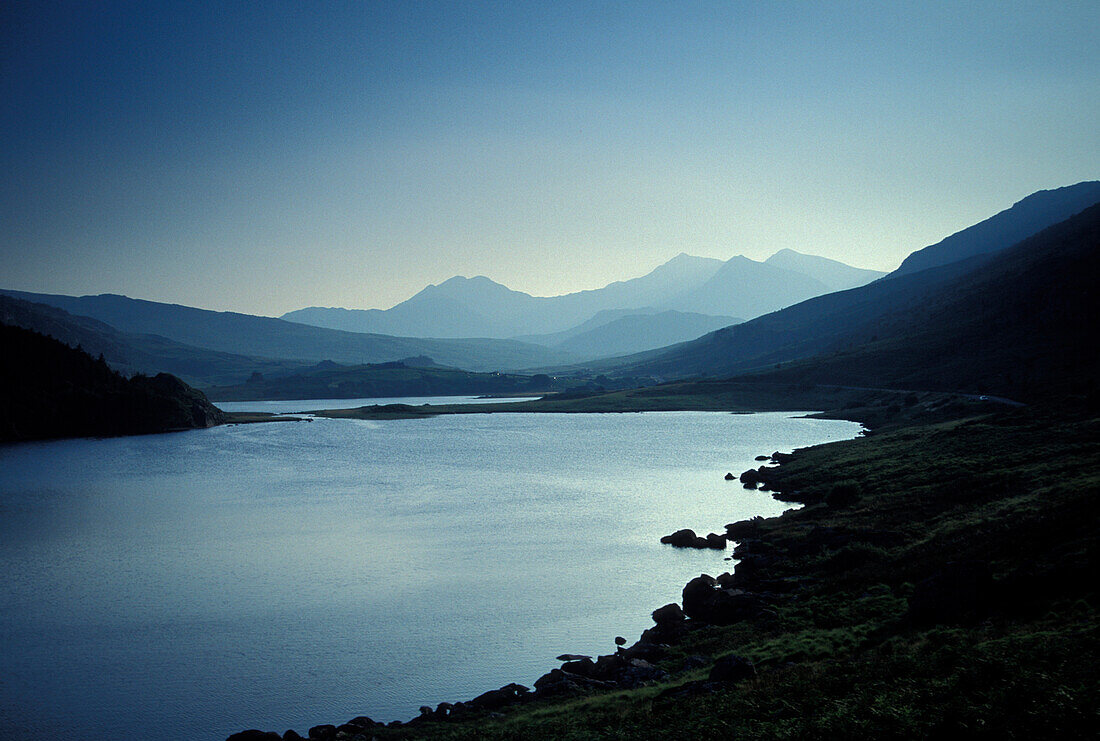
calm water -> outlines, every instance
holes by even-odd
[[[783,505],[721,477],[754,465],[752,456],[856,435],[852,423],[794,418],[790,414],[652,413],[595,415],[472,415],[389,422],[333,420],[240,426],[125,439],[79,440],[0,447],[0,727],[5,738],[222,739],[241,728],[298,729],[364,714],[379,720],[408,719],[422,705],[464,699],[512,681],[528,684],[556,664],[557,653],[611,653],[616,634],[633,641],[650,624],[649,611],[677,598],[687,578],[729,570],[722,551],[675,551],[657,539],[679,527],[718,532],[730,520],[781,513]]]

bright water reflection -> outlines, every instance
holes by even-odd
[[[563,652],[610,653],[614,635],[636,638],[657,606],[676,600],[687,578],[729,569],[720,552],[677,551],[658,543],[658,537],[680,527],[719,531],[727,521],[782,512],[782,504],[721,477],[753,465],[753,455],[854,436],[859,428],[852,423],[794,418],[789,414],[676,413],[592,415],[468,415],[390,422],[335,420],[227,427],[168,435],[0,447],[0,645],[5,663],[0,685],[0,722],[5,738],[218,739],[243,728],[297,729],[365,714],[380,720],[409,719],[420,705],[464,699],[515,680],[530,685]]]

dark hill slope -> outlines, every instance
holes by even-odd
[[[125,334],[103,322],[87,317],[73,315],[57,307],[25,301],[0,293],[0,322],[29,329],[55,338],[72,347],[79,346],[94,356],[102,355],[111,367],[127,376],[137,373],[154,375],[161,372],[171,373],[192,384],[199,386],[242,382],[256,372],[267,374],[286,374],[305,367],[306,363],[254,357],[203,349],[179,343],[157,335]]]
[[[1051,225],[1065,220],[1100,201],[1100,181],[1088,181],[1052,190],[1038,191],[992,217],[948,237],[938,243],[912,253],[892,275],[909,274],[1011,246]]]
[[[411,338],[330,330],[277,319],[230,312],[217,312],[179,305],[140,300],[112,294],[76,297],[8,291],[2,292],[24,300],[56,306],[76,315],[92,317],[126,333],[159,335],[173,341],[209,350],[245,355],[316,362],[328,359],[348,363],[370,363],[394,361],[413,356],[427,355],[446,365],[473,370],[517,369],[566,362],[570,356],[545,348],[509,340],[485,339],[456,340]]]
[[[1027,401],[1072,397],[1094,397],[1098,388],[1100,352],[1096,339],[1100,300],[1095,278],[1100,274],[1100,209],[1100,204],[985,260],[972,273],[946,283],[903,310],[884,315],[849,337],[854,346],[765,374],[770,380],[899,388],[956,390],[1012,397]]]
[[[953,291],[965,291],[963,275],[978,280],[985,265],[1010,245],[989,242],[981,253],[972,257],[914,273],[895,274],[861,287],[818,297],[739,325],[722,329],[691,342],[670,348],[663,353],[653,353],[607,362],[599,366],[599,370],[634,375],[649,374],[673,378],[699,374],[728,375],[768,369],[780,363],[809,358],[820,353],[847,349],[871,340],[904,320],[906,311],[915,317],[923,316],[927,298],[950,285]],[[983,223],[1004,218],[1007,211]]]
[[[0,441],[12,441],[81,436],[106,436],[160,432],[178,429],[208,427],[225,421],[223,415],[200,393],[169,374],[127,379],[110,369],[102,359],[96,360],[85,352],[71,348],[56,340],[22,328],[0,324]]]

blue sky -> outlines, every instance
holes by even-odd
[[[3,288],[75,294],[110,292],[211,308],[275,314],[308,305],[386,307],[455,274],[482,275],[541,296],[594,287],[646,272],[680,252],[724,258],[741,253],[758,260],[786,247],[866,267],[891,270],[910,252],[1009,206],[1032,191],[1100,177],[1100,3],[281,3],[13,3],[0,5],[0,248]]]

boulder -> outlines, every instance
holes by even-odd
[[[292,729],[287,729],[289,730],[285,731],[282,737],[282,741],[303,741],[303,737]]]
[[[530,692],[530,689],[522,685],[512,683],[499,689],[486,692],[465,704],[481,710],[493,710],[517,701]]]
[[[312,727],[308,730],[308,738],[312,741],[331,741],[336,736],[336,726],[329,724],[325,724]]]
[[[663,536],[660,542],[664,544],[669,544],[675,547],[706,548],[708,543],[705,538],[697,536],[693,530],[689,529],[681,529],[669,535]]]
[[[634,688],[650,682],[660,681],[668,677],[668,673],[654,666],[643,659],[634,658],[629,660],[615,678],[615,682],[618,686],[629,689]]]
[[[685,615],[680,606],[675,603],[670,603],[653,611],[652,618],[658,626],[662,626],[679,623],[685,619]]]
[[[374,721],[366,716],[358,716],[348,721],[347,720],[347,725],[359,726],[365,728],[371,728],[384,725],[384,724]]]
[[[567,673],[587,677],[593,676],[594,669],[596,665],[589,656],[581,659],[564,663],[560,670]]]
[[[706,575],[701,575],[685,585],[682,598],[684,611],[691,619],[716,625],[727,625],[758,616],[763,612],[764,605],[757,595],[738,589],[722,589],[715,579]]]
[[[748,469],[741,474],[739,478],[741,483],[753,488],[763,480],[759,471],[755,469]]]
[[[756,675],[755,667],[751,661],[743,657],[731,654],[717,659],[708,676],[709,681],[735,682],[750,678]]]
[[[706,538],[707,547],[711,549],[724,550],[727,544],[726,536],[713,533],[709,533]]]
[[[592,657],[588,655],[574,654],[565,653],[556,657],[558,661],[568,662],[573,661],[577,661],[585,659],[591,659]]]
[[[623,647],[626,643],[626,639],[621,636],[617,636],[613,639],[616,646]]]
[[[757,461],[765,461],[769,460],[769,456],[765,455],[757,455],[754,460]]]
[[[282,741],[282,737],[277,732],[265,732],[254,729],[251,729],[233,734],[226,739],[226,741]]]
[[[736,478],[732,472],[727,472],[724,477],[725,480],[730,481],[735,480]]]

